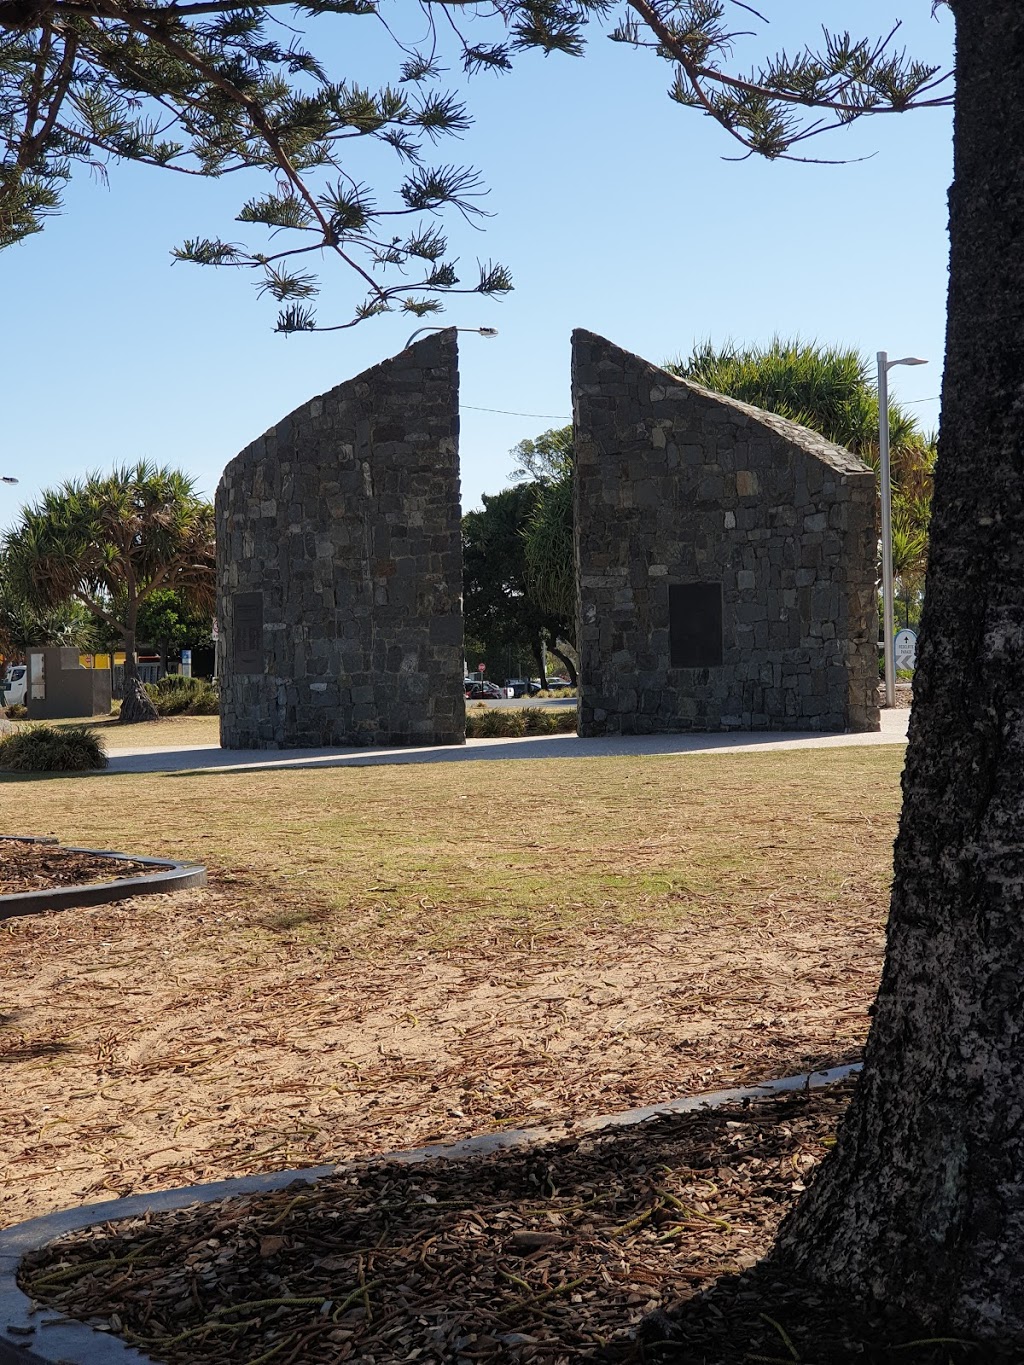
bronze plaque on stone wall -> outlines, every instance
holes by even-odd
[[[676,668],[703,668],[719,666],[723,663],[723,616],[722,587],[720,583],[669,584],[670,665]]]
[[[232,668],[235,673],[258,673],[264,670],[263,626],[263,594],[259,592],[233,593],[232,602],[233,621],[232,638]]]

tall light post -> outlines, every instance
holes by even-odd
[[[468,332],[478,334],[486,339],[490,339],[498,335],[498,329],[490,327],[469,328],[455,327],[456,332]],[[405,348],[409,347],[418,335],[431,330],[448,330],[448,326],[442,325],[420,327],[411,335],[405,344]]]
[[[915,357],[906,357],[890,361],[883,350],[877,353],[877,384],[879,411],[879,467],[881,514],[883,608],[883,645],[886,706],[892,708],[895,704],[894,613],[891,495],[887,374],[892,367],[900,365],[918,366],[929,362]]]

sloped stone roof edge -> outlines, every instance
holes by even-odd
[[[226,464],[220,480],[230,471],[264,458],[263,452],[256,449],[261,441],[293,418],[303,413],[313,403],[321,401],[342,388],[348,388],[360,383],[376,382],[377,378],[406,355],[414,355],[423,364],[440,364],[444,361],[446,347],[453,346],[456,363],[458,354],[457,329],[453,326],[427,336],[398,352],[379,361],[356,375],[341,381],[331,388],[309,398],[280,418],[251,441]],[[438,353],[436,360],[420,354],[434,348]]]
[[[798,446],[808,455],[828,464],[838,472],[847,475],[875,475],[869,466],[852,452],[809,428],[765,410],[681,378],[595,333],[582,329],[574,329],[572,336],[574,350],[577,343],[602,346],[637,367],[647,371],[653,383],[680,386],[699,397],[732,409],[757,422],[774,434]]]

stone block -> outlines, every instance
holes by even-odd
[[[458,447],[458,384],[456,334],[449,328],[305,404],[229,463],[217,493],[218,555],[218,617],[222,630],[222,742],[225,747],[454,742],[464,735]],[[237,594],[263,595],[262,668],[244,674],[235,669],[234,600]]]
[[[682,381],[588,332],[574,333],[573,382],[577,468],[576,549],[579,567],[581,683],[580,734],[642,733],[697,728],[835,726],[868,696],[869,650],[859,644],[871,634],[874,476],[847,452],[799,426]],[[700,629],[668,620],[673,587],[702,584],[707,602],[722,605]],[[693,629],[709,648],[717,633],[719,662],[702,668],[672,667],[674,631]],[[813,713],[803,709],[808,696],[817,698]]]

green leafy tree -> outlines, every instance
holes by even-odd
[[[537,503],[539,485],[533,482],[519,484],[494,495],[483,495],[483,510],[467,513],[463,519],[464,612],[467,634],[490,646],[530,648],[541,680],[545,684],[545,648],[559,658],[575,683],[575,666],[570,656],[560,649],[557,641],[571,638],[573,622],[541,608],[530,594],[527,576],[525,528]]]
[[[541,609],[572,623],[572,632],[564,637],[571,642],[576,640],[575,623],[577,601],[573,533],[574,461],[572,425],[543,432],[537,438],[521,442],[513,451],[518,461],[512,477],[533,476],[537,490],[535,504],[524,525],[527,591]]]
[[[138,637],[141,642],[156,645],[160,651],[162,666],[166,672],[169,653],[186,648],[212,645],[212,610],[197,608],[182,591],[159,589],[149,595],[141,604],[137,624]]]
[[[0,560],[0,663],[25,660],[28,649],[41,646],[72,647],[87,651],[93,650],[97,642],[96,620],[82,603],[74,601],[62,602],[51,607],[35,607],[15,590],[7,565]]]
[[[432,6],[415,11],[413,23],[430,31],[418,49],[401,40],[374,0],[273,0],[261,6],[234,0],[0,0],[0,246],[10,245],[41,229],[47,216],[59,211],[63,187],[77,165],[93,168],[127,160],[187,176],[216,177],[249,170],[265,174],[264,187],[240,203],[236,221],[259,236],[251,246],[217,236],[195,236],[174,250],[176,260],[253,270],[260,290],[280,302],[279,331],[315,330],[313,303],[319,288],[315,266],[325,257],[349,271],[361,295],[344,327],[394,307],[418,317],[440,310],[442,297],[456,292],[500,296],[513,287],[505,267],[487,262],[464,284],[437,216],[445,209],[465,219],[480,218],[483,186],[477,170],[426,156],[431,144],[462,134],[471,122],[461,98],[445,87]],[[445,14],[466,72],[507,69],[521,49],[580,51],[580,25],[604,0],[513,0],[486,31],[461,37],[458,4]],[[304,38],[303,28],[311,23],[373,26],[394,37],[395,79],[381,88],[367,89],[352,73],[330,74]],[[366,157],[359,147],[378,152],[374,185],[364,182]]]
[[[69,481],[25,509],[6,543],[6,558],[14,589],[38,610],[76,601],[118,633],[125,648],[125,692],[121,715],[123,722],[155,718],[155,712],[138,679],[136,649],[140,611],[158,590],[172,590],[195,610],[212,612],[215,594],[214,524],[212,507],[196,494],[192,480],[179,471],[143,463],[116,469],[109,475],[94,474],[82,482]]]

